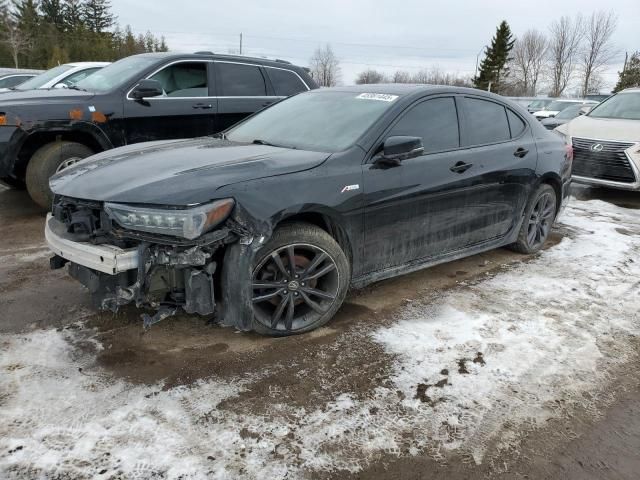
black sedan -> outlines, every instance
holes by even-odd
[[[55,197],[52,213],[47,218],[45,235],[55,255],[50,262],[54,269],[69,263],[70,274],[87,286],[99,307],[113,309],[128,303],[155,309],[153,315],[143,315],[146,327],[178,311],[216,316],[224,324],[275,336],[306,332],[327,323],[339,308],[350,286],[356,288],[382,279],[507,245],[523,253],[534,253],[543,246],[569,187],[572,154],[559,137],[548,132],[525,110],[499,96],[477,90],[449,87],[393,85],[365,86],[312,90],[284,100],[214,137],[144,143],[97,154],[61,172],[50,180]]]

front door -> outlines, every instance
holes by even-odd
[[[207,135],[215,132],[215,117],[218,107],[214,92],[212,62],[202,61],[180,61],[168,65],[153,74],[149,78],[159,81],[163,88],[163,95],[137,101],[126,97],[124,106],[125,128],[127,143],[168,139],[189,138]]]

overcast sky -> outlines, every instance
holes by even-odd
[[[369,67],[391,73],[399,69],[413,72],[423,68],[437,67],[444,71],[473,76],[478,52],[490,41],[498,23],[503,19],[507,20],[515,36],[532,27],[546,32],[550,23],[562,15],[588,14],[597,9],[612,9],[618,16],[618,27],[613,41],[620,52],[615,62],[607,68],[604,78],[610,85],[614,85],[626,51],[640,50],[640,0],[611,0],[607,2],[590,0],[539,0],[527,3],[510,0],[443,2],[438,5],[422,0],[321,0],[313,2],[282,0],[261,1],[255,0],[222,2],[147,0],[112,0],[113,9],[121,25],[130,24],[136,33],[150,31],[157,35],[164,35],[172,51],[210,50],[219,53],[237,53],[239,46],[239,33],[243,33],[243,54],[285,59],[306,66],[314,50],[321,44],[330,43],[341,62],[342,84],[352,84],[357,73]]]

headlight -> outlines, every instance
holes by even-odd
[[[109,216],[124,228],[160,234],[177,236],[189,239],[194,239],[207,232],[227,218],[234,205],[234,200],[229,198],[215,201],[211,203],[185,209],[167,208],[147,208],[115,203],[105,203],[105,210]]]

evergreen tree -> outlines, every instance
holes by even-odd
[[[52,25],[60,32],[64,30],[64,25],[65,25],[61,0],[41,0],[40,7],[41,17],[44,24]]]
[[[95,33],[101,33],[106,31],[114,25],[115,21],[115,17],[110,11],[111,6],[109,0],[85,0],[82,9],[84,16],[84,20],[88,29]]]
[[[615,93],[626,88],[636,87],[640,87],[640,51],[636,51],[627,62],[623,71],[619,73],[619,79],[613,91]]]
[[[84,22],[84,16],[83,5],[81,4],[81,0],[62,0],[62,10],[64,21],[64,28],[66,32],[75,32],[82,29],[85,25]]]
[[[481,63],[478,76],[474,78],[474,84],[476,88],[493,91],[499,93],[504,87],[505,80],[508,75],[508,71],[507,64],[509,60],[509,55],[514,45],[515,41],[513,37],[509,26],[507,22],[503,20],[498,27],[489,47],[486,48],[485,57]]]

